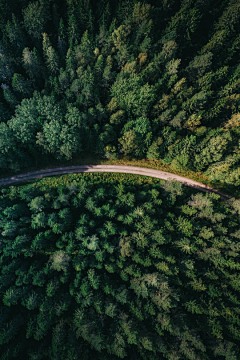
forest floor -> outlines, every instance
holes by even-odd
[[[148,176],[165,180],[174,180],[179,181],[185,185],[189,186],[202,191],[209,192],[214,192],[220,195],[221,199],[227,199],[232,197],[220,191],[202,183],[193,180],[188,178],[160,170],[153,169],[144,167],[124,165],[98,164],[92,165],[81,165],[63,166],[55,168],[40,170],[36,171],[32,171],[22,174],[16,174],[12,176],[3,178],[0,179],[0,186],[12,185],[13,184],[19,182],[31,180],[48,176],[53,176],[67,174],[71,173],[94,172],[107,172],[128,173],[145,176]]]

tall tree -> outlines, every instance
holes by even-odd
[[[44,32],[46,24],[51,18],[50,11],[50,9],[48,1],[43,0],[39,0],[34,2],[30,2],[27,7],[22,10],[23,14],[24,21],[24,25],[28,33],[32,39],[32,40],[36,42],[36,44],[39,44],[41,40],[42,34]]]

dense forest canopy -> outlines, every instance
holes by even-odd
[[[43,157],[62,160],[91,153],[116,159],[121,154],[136,158],[160,159],[178,170],[202,171],[211,180],[234,186],[240,186],[240,96],[239,92],[240,4],[238,0],[151,0],[147,1],[125,0],[114,1],[100,0],[40,0],[36,1],[18,0],[0,0],[0,166],[2,173],[40,164]]]
[[[217,194],[203,194],[175,182],[168,182],[131,175],[101,174],[82,174],[43,179],[26,185],[5,187],[0,192],[0,360],[116,360],[120,358],[135,360],[240,360],[240,229],[240,201],[233,198],[223,202]],[[240,0],[151,0],[147,1],[127,0],[0,0],[0,176],[26,168],[42,166],[43,160],[61,162],[83,157],[87,154],[112,159],[128,156],[133,159],[159,160],[179,171],[201,172],[212,181],[239,188],[240,181]]]
[[[240,289],[239,238],[240,201],[236,200],[221,201],[219,195],[199,193],[176,182],[170,182],[133,175],[117,174],[81,174],[41,180],[27,185],[5,188],[0,191],[0,244],[1,250],[0,265],[1,269],[0,282],[1,305],[0,310],[0,359],[51,360],[110,360],[122,358],[136,360],[174,360],[238,360],[240,356]]]

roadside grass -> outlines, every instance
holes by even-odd
[[[166,180],[135,174],[126,173],[122,173],[100,172],[102,173],[94,172],[88,172],[84,173],[80,173],[76,174],[74,173],[66,174],[35,179],[27,182],[43,191],[54,188],[58,188],[62,186],[67,186],[74,183],[77,187],[79,183],[80,185],[82,179],[95,185],[97,190],[99,185],[103,184],[110,185],[116,185],[121,184],[130,186],[134,187],[134,185],[162,185]],[[25,185],[19,185],[20,187]]]
[[[208,177],[203,174],[203,172],[195,172],[187,170],[177,170],[171,166],[164,163],[160,160],[136,159],[133,158],[120,156],[118,159],[109,159],[96,156],[89,154],[91,155],[85,156],[79,156],[67,161],[61,161],[53,159],[46,158],[42,161],[40,165],[32,167],[22,169],[18,172],[10,171],[0,174],[0,178],[11,176],[18,174],[23,174],[29,172],[48,169],[68,166],[87,165],[124,165],[129,166],[144,167],[163,171],[167,172],[188,178],[199,182],[225,193],[236,198],[240,198],[240,189],[236,187],[225,184],[220,182],[216,182],[210,181]]]

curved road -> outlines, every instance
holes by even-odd
[[[84,165],[82,166],[75,166],[63,167],[45,170],[36,171],[27,173],[5,178],[0,179],[0,186],[11,185],[15,183],[49,176],[59,175],[71,173],[92,172],[107,172],[128,173],[147,176],[153,177],[165,180],[175,180],[179,181],[185,185],[198,189],[205,192],[214,192],[220,195],[221,198],[225,200],[232,197],[208,186],[190,179],[163,171],[146,168],[129,166],[107,165]]]

